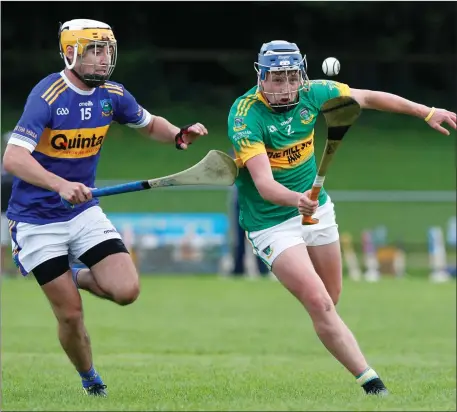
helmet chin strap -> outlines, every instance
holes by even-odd
[[[74,68],[70,70],[75,76],[87,86],[92,88],[101,86],[102,85],[107,81],[106,77],[99,75],[94,74],[92,78],[89,79],[82,77]]]

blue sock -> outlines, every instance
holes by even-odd
[[[88,388],[90,386],[95,384],[99,384],[103,385],[103,382],[101,378],[93,367],[87,372],[79,372],[79,374],[82,379],[82,384],[84,388]]]
[[[72,277],[75,284],[78,289],[80,288],[78,283],[77,280],[78,272],[82,269],[86,268],[85,266],[81,265],[75,265],[71,267]]]

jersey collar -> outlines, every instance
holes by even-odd
[[[91,95],[95,92],[96,88],[94,88],[90,90],[83,90],[74,85],[68,78],[65,73],[63,69],[60,73],[60,74],[69,88],[73,90],[75,92],[81,95]]]

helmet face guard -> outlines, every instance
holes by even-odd
[[[59,31],[59,43],[61,56],[64,60],[66,67],[70,70],[85,84],[89,87],[97,87],[103,85],[111,76],[115,68],[117,60],[117,43],[111,28],[107,24],[90,20],[78,19],[63,24]],[[70,63],[65,53],[68,46],[72,47],[75,55]],[[101,54],[105,54],[105,58],[106,63],[98,64],[97,60]],[[76,63],[81,72],[75,71]]]
[[[272,108],[291,108],[298,103],[298,91],[309,89],[309,80],[306,73],[306,56],[302,56],[296,44],[283,41],[273,41],[263,45],[258,56],[258,62],[253,64],[258,75],[258,88],[268,99],[269,103]],[[266,80],[269,72],[271,77],[273,73],[280,77],[280,81],[286,83],[286,87],[279,92],[269,92],[265,91],[261,82]],[[297,89],[291,89],[291,80],[299,74],[298,85]],[[279,103],[284,96],[288,96],[288,103]],[[292,102],[291,97],[297,93],[297,97]]]

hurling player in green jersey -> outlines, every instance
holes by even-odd
[[[323,189],[317,202],[311,201],[309,195],[316,173],[316,162],[314,152],[314,125],[323,102],[338,96],[351,96],[364,108],[407,114],[424,119],[431,127],[446,135],[450,132],[440,125],[445,122],[455,129],[456,114],[442,109],[431,108],[392,94],[374,91],[353,89],[344,84],[327,80],[309,81],[306,72],[306,61],[295,43],[284,41],[273,41],[262,45],[256,65],[258,84],[236,100],[231,108],[228,119],[228,135],[234,147],[240,171],[236,184],[239,192],[240,224],[244,229],[256,255],[263,259],[283,285],[303,304],[310,316],[317,334],[329,352],[351,372],[367,394],[387,394],[387,390],[380,378],[367,362],[351,332],[339,316],[335,308],[342,289],[342,268],[339,237],[333,204],[327,192]],[[320,222],[312,226],[301,226],[301,215],[314,215]]]

